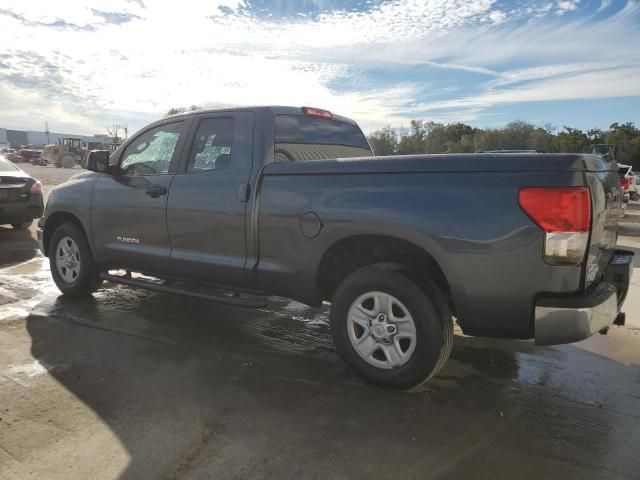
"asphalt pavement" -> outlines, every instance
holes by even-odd
[[[265,309],[249,310],[108,284],[89,300],[62,299],[50,278],[48,260],[39,254],[33,233],[0,226],[0,479],[316,478],[587,479],[639,479],[640,471],[640,204],[632,204],[621,226],[620,245],[635,251],[635,275],[627,303],[627,325],[576,344],[553,347],[535,347],[531,341],[499,340],[465,337],[457,330],[451,359],[441,373],[421,392],[409,394],[373,388],[350,372],[334,351],[329,332],[327,308],[310,308],[286,299],[272,298]],[[24,166],[27,171],[43,181],[46,191],[79,170]]]

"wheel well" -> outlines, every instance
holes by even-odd
[[[86,233],[83,226],[77,217],[72,214],[65,212],[56,212],[48,218],[45,224],[43,235],[43,242],[44,250],[47,256],[49,255],[50,240],[53,233],[60,224],[68,222],[77,225],[83,232],[87,238]]]
[[[363,235],[351,237],[338,241],[325,252],[319,266],[316,281],[317,288],[323,300],[330,300],[338,286],[348,275],[360,268],[377,263],[392,263],[405,267],[415,281],[419,282],[426,278],[435,283],[451,304],[451,293],[449,285],[443,271],[434,258],[421,248],[408,241],[392,237],[373,235]]]

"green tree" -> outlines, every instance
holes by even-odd
[[[418,154],[426,152],[426,142],[427,132],[425,122],[421,120],[411,120],[409,130],[403,129],[401,132],[398,147],[398,153],[405,155],[408,154]]]
[[[423,125],[425,125],[426,135],[424,141],[425,153],[436,154],[448,152],[448,137],[447,128],[444,124],[433,122],[428,122]]]
[[[397,154],[398,150],[398,135],[396,131],[388,125],[384,127],[374,131],[367,137],[370,144],[375,155],[384,156]]]
[[[489,129],[487,130],[482,130],[477,132],[474,136],[475,145],[476,151],[482,151],[497,150],[506,148],[502,131],[495,129]]]
[[[169,109],[165,115],[165,116],[169,116],[177,114],[184,113],[189,111],[193,112],[194,111],[202,110],[202,107],[197,105],[192,105],[188,108],[184,107],[173,107]]]
[[[564,125],[563,131],[558,133],[554,139],[554,147],[557,152],[568,153],[586,153],[589,149],[590,141],[586,134],[580,130],[565,126]]]
[[[398,131],[389,126],[375,131],[368,138],[377,155],[436,153],[467,153],[492,150],[519,149],[533,149],[546,152],[577,153],[590,152],[590,144],[601,143],[613,144],[617,146],[617,160],[622,163],[633,165],[636,170],[640,170],[640,131],[633,122],[621,123],[613,123],[608,130],[593,128],[585,131],[566,126],[559,132],[549,123],[539,126],[520,120],[510,122],[502,128],[486,129],[478,129],[463,123],[446,124],[430,121],[412,120],[408,128],[402,128]]]
[[[604,135],[604,143],[614,144],[617,146],[616,155],[616,160],[620,163],[633,165],[634,169],[640,170],[640,131],[631,121],[623,124],[615,123],[611,125],[609,129]]]

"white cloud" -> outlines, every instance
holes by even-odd
[[[601,3],[597,11],[598,13],[603,11],[609,8],[613,2],[613,0],[601,0]]]
[[[493,10],[495,11],[490,12],[488,16],[489,19],[495,24],[503,23],[503,22],[507,20],[507,15],[505,12],[497,10]]]
[[[561,15],[567,12],[575,10],[578,8],[579,0],[562,0],[557,2],[557,13]]]
[[[489,91],[479,95],[437,102],[424,103],[416,106],[416,110],[423,112],[438,110],[462,108],[484,108],[495,105],[515,103],[583,99],[610,98],[630,96],[640,96],[640,66],[610,71],[598,71],[551,79],[533,83],[529,85],[510,88],[497,91]]]
[[[495,87],[517,83],[563,76],[574,75],[578,73],[591,72],[602,70],[609,70],[628,67],[630,65],[623,63],[618,64],[606,63],[582,62],[583,63],[552,64],[527,68],[510,70],[496,74],[496,79],[487,83],[487,87]]]
[[[572,98],[578,90],[584,95],[613,96],[636,92],[634,81],[622,82],[615,76],[631,63],[640,63],[637,46],[640,42],[638,4],[633,2],[613,16],[596,22],[553,18],[553,11],[571,11],[579,6],[577,1],[529,3],[520,8],[496,10],[494,0],[389,0],[362,12],[334,12],[293,20],[264,20],[250,14],[245,1],[229,0],[167,2],[163,0],[128,1],[115,0],[107,4],[97,0],[59,2],[43,1],[16,2],[0,0],[0,125],[14,127],[36,127],[45,120],[93,134],[115,119],[129,119],[135,129],[173,106],[255,104],[308,104],[326,107],[354,117],[370,128],[389,123],[398,125],[420,110],[416,107],[433,89],[428,78],[373,88],[358,72],[375,67],[392,71],[416,65],[485,76],[487,81],[480,95],[448,100],[450,118],[470,120],[482,115],[482,109],[514,97],[526,102],[541,98]],[[593,75],[605,72],[618,79],[595,89],[581,89],[581,75]],[[344,78],[355,88],[339,88]],[[455,90],[445,83],[438,91]],[[430,102],[432,111],[444,103]]]

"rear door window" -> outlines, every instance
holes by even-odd
[[[353,124],[336,120],[300,115],[276,115],[275,120],[275,131],[274,158],[276,162],[303,161],[318,159],[371,156],[372,152],[364,135],[358,126]]]
[[[227,169],[231,163],[232,159],[233,134],[234,130],[234,119],[229,117],[218,117],[214,118],[207,118],[200,121],[190,152],[187,169],[189,173],[199,173]]]

